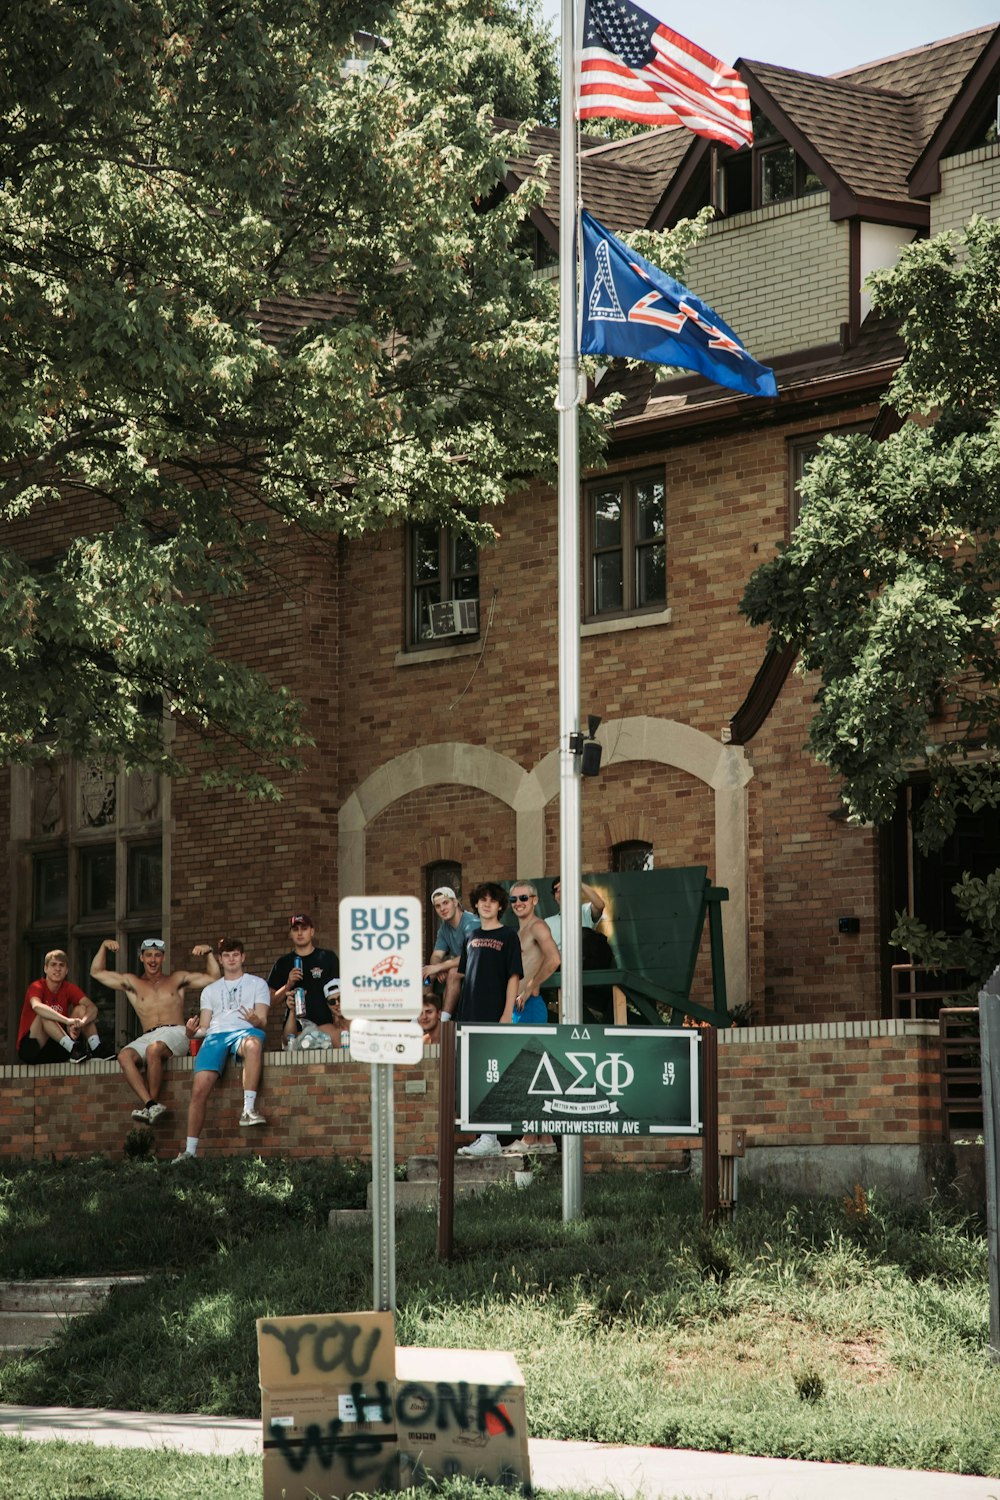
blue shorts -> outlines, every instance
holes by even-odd
[[[263,1044],[267,1037],[263,1030],[251,1027],[232,1031],[211,1033],[205,1037],[199,1050],[194,1059],[194,1072],[213,1071],[221,1074],[229,1056],[237,1056],[240,1047],[247,1037],[257,1037]]]
[[[526,998],[523,1007],[519,1012],[515,1007],[512,1016],[513,1024],[547,1024],[549,1019],[547,1005],[541,996],[537,995]]]

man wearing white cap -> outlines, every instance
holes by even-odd
[[[440,923],[430,959],[422,971],[424,979],[439,979],[445,984],[441,1020],[449,1021],[457,1008],[461,984],[457,972],[459,959],[466,938],[480,928],[480,920],[477,914],[463,910],[454,889],[443,885],[432,892],[431,901]]]

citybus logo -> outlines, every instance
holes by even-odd
[[[367,975],[363,974],[354,976],[352,983],[355,989],[370,992],[381,992],[389,990],[409,990],[411,986],[405,977],[398,977],[403,967],[403,959],[400,954],[394,953],[386,956],[375,963]]]

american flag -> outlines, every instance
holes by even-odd
[[[586,0],[582,51],[579,56],[577,74],[580,119],[610,116],[649,125],[682,125],[693,132],[735,147],[753,142],[748,90],[737,72],[626,0]]]

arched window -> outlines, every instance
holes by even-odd
[[[648,871],[654,868],[653,844],[643,840],[628,840],[613,845],[611,853],[611,868],[613,872],[640,871]]]

